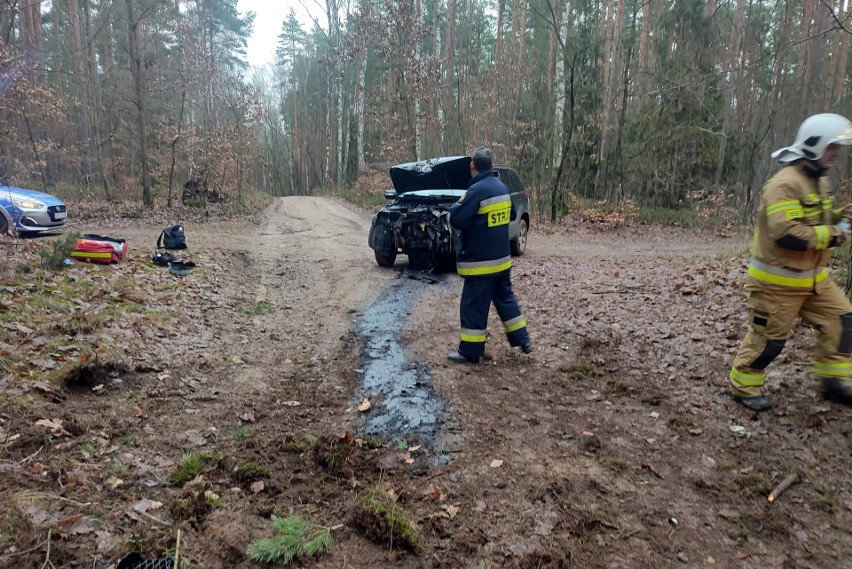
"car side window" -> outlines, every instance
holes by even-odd
[[[523,192],[524,190],[523,186],[520,180],[518,175],[515,171],[511,170],[512,171],[508,171],[509,177],[512,181],[511,187],[513,192]]]

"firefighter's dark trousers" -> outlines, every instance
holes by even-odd
[[[478,358],[484,355],[485,349],[487,322],[492,301],[501,319],[509,342],[511,346],[522,346],[530,342],[525,319],[522,314],[511,286],[510,271],[508,270],[496,275],[471,277],[465,278],[460,305],[460,341],[458,353],[471,358]]]
[[[817,329],[816,353],[812,363],[812,371],[818,379],[834,378],[844,385],[852,385],[852,305],[836,284],[828,278],[820,287],[820,292],[807,294],[782,294],[758,290],[752,291],[748,300],[749,326],[747,334],[736,356],[729,378],[733,394],[745,397],[760,396],[765,380],[765,370],[768,364],[780,354],[798,315]]]

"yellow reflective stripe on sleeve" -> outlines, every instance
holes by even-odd
[[[481,201],[477,213],[482,214],[497,210],[501,210],[511,206],[511,198],[507,195],[499,196]]]
[[[790,287],[809,288],[828,277],[828,269],[824,268],[815,274],[807,274],[807,276],[794,276],[775,274],[757,267],[751,263],[748,268],[748,275],[759,281],[767,283]],[[778,269],[779,272],[784,269]]]
[[[474,262],[457,262],[457,271],[460,276],[478,276],[494,274],[510,269],[512,265],[511,257],[506,257],[498,259],[486,261]]]
[[[822,214],[824,210],[820,205],[815,206],[803,208],[803,217],[807,218],[808,217],[812,217],[817,216]]]
[[[526,327],[527,323],[523,315],[522,315],[505,322],[504,323],[504,327],[507,334],[518,330]]]
[[[841,377],[852,377],[852,362],[836,362],[838,363],[824,362],[814,360],[812,363],[812,370],[815,374],[820,376]]]
[[[488,227],[494,227],[509,224],[511,216],[511,198],[507,195],[501,195],[481,201],[476,214],[486,215]]]
[[[767,216],[771,216],[773,214],[778,212],[792,209],[796,209],[801,210],[801,203],[797,200],[784,200],[771,205],[767,206],[766,211]]]
[[[820,225],[818,226],[814,226],[815,231],[817,240],[815,248],[819,250],[820,249],[824,249],[828,247],[830,239],[830,233],[828,227],[824,225]]]
[[[461,328],[460,331],[460,339],[463,341],[473,343],[484,343],[486,340],[486,330],[481,330]]]
[[[765,373],[749,373],[741,372],[732,367],[730,374],[731,380],[743,386],[762,386],[765,382]]]

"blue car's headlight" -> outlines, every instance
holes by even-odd
[[[12,201],[15,206],[22,209],[41,209],[45,208],[45,204],[39,202],[32,199],[24,198],[13,198]]]

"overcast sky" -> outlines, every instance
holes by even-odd
[[[253,11],[256,15],[253,34],[248,40],[247,51],[247,60],[250,65],[257,66],[262,66],[273,61],[278,38],[284,21],[291,7],[293,8],[304,28],[310,29],[311,16],[318,18],[322,24],[324,17],[322,10],[316,0],[238,0],[238,10],[242,13]]]

